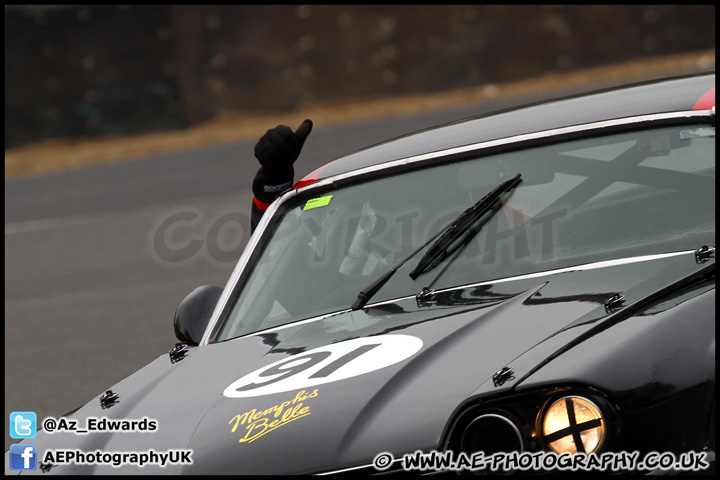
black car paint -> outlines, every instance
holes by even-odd
[[[643,279],[659,273],[667,284],[698,268],[691,251],[685,255],[585,271],[571,272],[442,293],[435,308],[419,307],[414,298],[270,332],[191,349],[186,357],[175,364],[165,355],[112,389],[120,395],[118,404],[106,410],[95,400],[72,416],[76,417],[157,418],[159,432],[77,435],[57,433],[36,439],[39,448],[49,449],[73,446],[84,450],[127,451],[178,448],[193,448],[193,466],[159,468],[164,473],[225,473],[235,471],[251,474],[309,473],[368,463],[380,451],[399,455],[421,449],[433,450],[455,439],[449,438],[453,415],[467,408],[492,408],[502,396],[502,408],[512,408],[524,422],[533,422],[537,401],[557,392],[559,387],[614,392],[606,399],[615,406],[622,431],[638,432],[612,446],[680,451],[702,449],[703,437],[677,437],[686,421],[705,423],[707,412],[681,410],[685,402],[703,400],[711,394],[712,382],[706,361],[715,337],[708,335],[704,312],[713,306],[714,292],[702,278],[690,285],[678,305],[671,301],[650,314],[644,314],[652,304],[586,340],[519,383],[525,368],[613,315],[606,313],[603,299],[616,291],[648,293]],[[248,443],[240,443],[242,428],[233,433],[229,423],[234,416],[255,409],[262,410],[292,399],[299,392],[291,391],[244,399],[223,398],[222,390],[246,372],[323,345],[358,337],[400,334],[416,336],[424,341],[422,350],[406,361],[347,380],[307,388],[306,395],[316,391],[316,396],[304,402],[312,414]],[[666,420],[667,437],[643,437],[645,422],[656,422],[659,415]],[[113,467],[57,466],[52,473],[111,473]],[[515,380],[496,387],[491,377],[506,364],[513,368]],[[676,378],[671,375],[673,361],[683,361],[695,375]],[[600,367],[592,358],[614,359],[614,368]],[[677,326],[682,321],[686,337],[678,341]],[[152,473],[156,468],[147,466],[137,472]]]
[[[715,75],[702,75],[677,79],[651,82],[629,88],[607,90],[590,96],[582,95],[470,118],[437,127],[379,144],[345,156],[327,164],[317,171],[307,175],[308,179],[320,180],[367,167],[437,151],[543,131],[616,119],[669,112],[691,110],[696,100],[715,85]]]
[[[531,432],[537,411],[560,392],[577,391],[602,399],[611,411],[611,433],[607,447],[612,450],[671,451],[714,449],[714,259],[700,266],[693,251],[678,255],[462,287],[434,293],[424,306],[411,297],[231,340],[189,348],[183,358],[173,360],[166,354],[111,389],[119,396],[114,404],[104,408],[98,397],[69,416],[82,421],[90,417],[157,419],[158,432],[73,434],[40,432],[34,442],[40,451],[72,447],[85,451],[132,451],[192,448],[193,465],[117,469],[107,465],[45,465],[32,473],[243,473],[247,474],[314,473],[370,464],[376,454],[386,451],[395,455],[456,446],[461,423],[480,411],[498,409],[507,412],[525,432]],[[439,149],[550,128],[639,114],[691,109],[687,98],[696,98],[714,84],[714,76],[702,76],[548,104],[454,125],[367,150],[328,164],[313,181],[387,160],[425,152],[429,144]],[[408,335],[423,340],[422,349],[403,361],[343,380],[250,398],[227,398],[222,392],[245,374],[323,346],[359,338],[379,338],[389,335]],[[309,414],[248,442],[240,442],[248,427],[244,424],[232,432],[232,419],[241,413],[267,410],[290,400],[309,408]],[[617,310],[607,309],[607,301],[619,293],[625,298]],[[542,439],[529,437],[527,449],[541,448]],[[495,374],[505,368],[501,383]]]

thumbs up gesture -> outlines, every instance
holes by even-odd
[[[254,153],[266,174],[271,176],[278,175],[284,177],[293,177],[292,166],[298,157],[305,141],[312,129],[313,124],[311,120],[307,119],[294,131],[289,127],[284,125],[280,125],[267,131],[260,139],[255,146]]]
[[[254,153],[261,166],[254,179],[252,188],[255,199],[254,205],[262,211],[278,196],[293,185],[294,169],[293,164],[297,159],[306,140],[312,129],[313,124],[312,120],[307,119],[294,131],[286,125],[280,125],[267,131],[260,139],[255,146]]]

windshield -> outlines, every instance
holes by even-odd
[[[714,175],[715,171],[714,126],[693,125],[669,127],[589,138],[482,157],[400,173],[348,186],[314,197],[289,201],[215,340],[224,340],[304,319],[349,309],[362,289],[402,261],[498,185],[520,173],[523,180],[498,211],[447,266],[412,279],[409,273],[416,267],[427,246],[401,266],[373,297],[371,304],[418,294],[433,281],[436,290],[608,260],[694,249],[715,243]]]

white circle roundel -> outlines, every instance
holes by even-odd
[[[349,340],[313,349],[270,364],[244,376],[231,384],[224,390],[223,395],[232,398],[244,398],[302,389],[349,378],[381,369],[406,359],[419,351],[423,344],[419,338],[407,335],[383,335]]]

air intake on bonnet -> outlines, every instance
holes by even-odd
[[[504,452],[523,451],[523,437],[520,431],[511,420],[503,416],[496,414],[483,414],[474,419],[466,428],[462,436],[460,448],[464,452],[470,454],[482,451],[486,457],[497,453]]]

